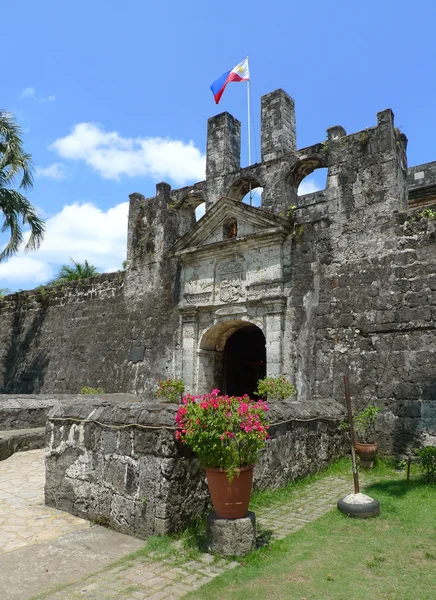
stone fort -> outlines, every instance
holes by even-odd
[[[261,162],[241,169],[241,123],[227,112],[208,119],[206,180],[174,191],[167,183],[158,183],[154,199],[135,193],[130,196],[126,272],[106,274],[81,282],[13,294],[0,301],[0,394],[75,394],[84,385],[102,387],[107,393],[134,393],[143,398],[151,397],[158,378],[182,377],[189,392],[202,393],[217,387],[229,394],[252,393],[260,376],[284,374],[296,384],[298,405],[330,406],[333,401],[343,403],[343,375],[349,373],[354,405],[359,408],[371,402],[382,406],[383,443],[386,451],[401,451],[418,440],[435,440],[436,402],[436,232],[431,206],[436,204],[436,162],[407,168],[406,136],[395,127],[392,110],[378,112],[374,126],[350,135],[340,126],[328,128],[326,140],[301,150],[297,147],[294,101],[281,88],[261,98]],[[301,180],[317,168],[328,168],[326,189],[301,196],[296,195]],[[250,189],[263,188],[260,208],[241,202]],[[205,202],[206,214],[196,223],[195,208]]]

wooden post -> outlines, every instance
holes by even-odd
[[[348,376],[344,376],[345,395],[346,399],[347,410],[351,443],[352,464],[354,484],[354,490],[356,495],[360,492],[358,474],[356,457],[355,450],[355,436],[353,418],[351,403],[351,400],[349,384],[349,380]]]

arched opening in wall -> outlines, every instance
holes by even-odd
[[[197,222],[204,216],[206,207],[206,205],[204,202],[199,205],[199,206],[196,207],[195,212],[195,218]]]
[[[252,398],[257,385],[257,381],[266,375],[266,344],[265,337],[260,327],[248,321],[238,320],[230,320],[217,323],[208,329],[202,336],[198,353],[199,357],[196,388],[198,394],[209,393],[212,389],[217,388],[227,394],[249,394]]]
[[[300,157],[297,163],[293,165],[286,177],[286,181],[289,185],[294,195],[301,196],[321,190],[326,189],[328,171],[327,166],[327,158],[323,152],[318,154],[306,155]]]
[[[173,209],[177,210],[179,219],[179,234],[183,235],[192,228],[205,212],[205,198],[201,191],[191,189],[178,203],[175,199],[172,205]]]
[[[224,349],[223,364],[223,390],[227,395],[241,396],[246,394],[251,398],[255,398],[254,392],[257,387],[258,380],[266,376],[266,346],[265,337],[262,331],[256,325],[249,325],[240,329],[231,335],[227,341]]]
[[[245,203],[250,205],[250,194],[251,196],[253,206],[261,206],[262,191],[263,189],[258,180],[250,177],[251,178],[241,178],[234,182],[230,188],[227,194],[228,197]]]
[[[242,200],[243,203],[251,205],[255,207],[260,207],[262,204],[262,196],[263,188],[259,186],[259,187],[254,188],[245,195]]]
[[[318,168],[308,175],[301,180],[298,187],[297,194],[299,196],[301,196],[325,189],[327,184],[328,168]]]

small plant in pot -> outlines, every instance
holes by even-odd
[[[357,439],[355,449],[360,459],[360,466],[366,468],[372,468],[374,464],[374,460],[377,452],[377,446],[375,428],[376,420],[381,408],[370,403],[366,408],[358,412],[354,417],[354,422],[356,437]]]
[[[156,396],[164,402],[169,403],[180,403],[182,399],[185,390],[184,381],[178,378],[163,380],[159,379],[155,390]]]
[[[247,396],[237,397],[221,395],[219,390],[215,389],[211,393],[200,396],[185,395],[176,416],[176,439],[187,445],[195,452],[206,472],[208,485],[215,511],[218,517],[229,519],[242,518],[247,515],[252,483],[253,467],[265,445],[269,436],[266,415],[268,407],[263,400],[253,401]]]
[[[254,394],[269,401],[282,401],[295,396],[296,392],[295,388],[290,381],[283,376],[279,376],[275,377],[265,377],[258,381],[257,388]]]

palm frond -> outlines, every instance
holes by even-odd
[[[22,219],[22,225],[30,225],[30,236],[25,246],[24,251],[34,250],[40,246],[44,235],[45,229],[44,221],[38,216],[35,209],[27,199],[19,192],[11,188],[19,176],[19,189],[30,189],[33,185],[33,168],[30,154],[24,153],[22,145],[22,130],[9,112],[0,109],[0,210],[4,215],[4,220],[1,228],[1,232],[10,231],[10,238],[8,243],[0,254],[0,261],[13,255],[19,250],[23,240],[23,233],[20,223]]]
[[[82,263],[70,258],[72,265],[65,264],[60,267],[57,276],[48,285],[56,285],[72,281],[85,279],[99,274],[97,268],[91,264],[86,260]]]
[[[20,193],[14,190],[0,188],[0,209],[3,213],[4,217],[3,223],[1,227],[1,232],[10,231],[10,239],[7,245],[0,254],[0,261],[11,256],[19,250],[23,240],[23,232],[20,223],[20,218],[23,225],[28,224],[30,227],[30,237],[24,248],[25,251],[34,250],[40,246],[45,232],[45,225],[43,220],[37,216],[35,209],[25,197]]]

